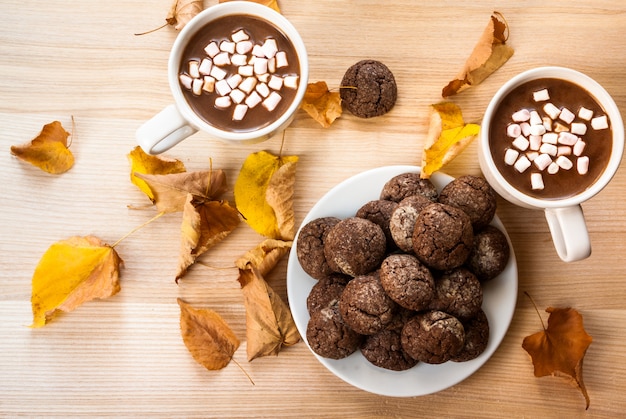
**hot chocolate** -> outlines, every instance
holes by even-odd
[[[489,147],[495,164],[508,183],[527,195],[543,199],[560,199],[575,195],[585,190],[599,178],[610,160],[612,148],[612,135],[610,123],[605,111],[586,90],[571,82],[554,78],[541,78],[521,84],[506,95],[498,106],[489,127]]]

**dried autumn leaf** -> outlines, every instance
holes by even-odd
[[[264,5],[271,8],[275,10],[276,12],[281,13],[280,9],[279,8],[277,0],[248,0],[250,1]],[[230,1],[234,1],[232,0],[219,0],[219,3],[224,3]]]
[[[179,298],[177,300],[181,310],[180,319],[181,336],[186,347],[197,362],[209,370],[218,370],[223,368],[229,363],[241,343],[220,315],[212,310],[206,309],[197,309]]]
[[[209,171],[200,171],[179,173],[175,173],[164,175],[155,175],[143,174],[135,172],[136,177],[146,182],[154,195],[154,201],[157,207],[160,212],[175,212],[183,210],[189,194],[208,200],[216,200],[227,190],[225,173],[221,170],[211,170]]]
[[[181,173],[186,171],[184,163],[179,160],[173,159],[169,159],[164,157],[149,155],[142,150],[138,145],[127,155],[131,168],[131,172],[130,176],[131,182],[137,186],[154,203],[154,194],[146,182],[135,175],[137,173],[144,174],[163,175],[175,173]]]
[[[322,81],[314,83],[309,83],[302,102],[301,108],[315,120],[321,124],[324,128],[328,128],[335,120],[342,115],[341,97],[339,92],[330,92],[326,82]]]
[[[55,243],[44,253],[35,270],[32,280],[32,293],[31,300],[33,315],[33,322],[32,327],[40,327],[48,323],[57,311],[71,312],[85,302],[99,298],[107,298],[119,292],[119,268],[122,261],[115,250],[94,236],[80,237],[76,236]]]
[[[237,208],[251,227],[260,234],[270,238],[286,240],[292,240],[295,235],[295,230],[293,208],[293,187],[295,180],[295,173],[298,156],[277,157],[265,151],[261,151],[249,155],[243,164],[234,187],[234,195]]]
[[[585,332],[582,315],[576,310],[572,308],[559,308],[547,307],[546,312],[550,313],[548,320],[548,327],[541,331],[524,338],[522,346],[532,358],[534,366],[534,373],[535,377],[550,376],[557,376],[566,377],[573,381],[583,395],[586,401],[586,408],[589,408],[590,400],[583,381],[582,372],[583,360],[587,349],[592,342],[592,337]]]
[[[167,24],[173,26],[177,30],[181,29],[194,17],[203,10],[204,5],[202,0],[174,0],[166,18]]]
[[[502,15],[498,12],[494,12],[491,17],[489,22],[482,35],[458,76],[442,89],[442,96],[445,98],[451,96],[480,83],[505,63],[514,54],[514,50],[510,46],[506,44],[508,37],[508,26]]]
[[[435,171],[439,170],[462,152],[473,140],[478,134],[480,130],[480,126],[476,124],[465,124],[463,120],[461,109],[455,104],[451,102],[443,102],[431,105],[431,115],[428,134],[425,143],[422,156],[422,163],[421,178],[429,178]]]
[[[184,207],[181,229],[181,250],[179,254],[179,263],[176,281],[183,277],[189,267],[203,254],[216,244],[222,240],[236,228],[240,221],[239,212],[224,201],[207,200],[188,194],[186,203]]]
[[[45,125],[40,134],[29,143],[17,146],[11,146],[11,152],[17,157],[51,174],[60,174],[69,170],[74,164],[74,156],[68,148],[67,139],[70,134],[65,130],[59,121],[55,121]]]
[[[271,271],[285,254],[287,254],[292,246],[292,241],[286,241],[271,239],[266,239],[255,248],[251,250],[235,261],[235,265],[241,269],[247,269],[251,266],[255,267],[261,275],[265,275]]]
[[[252,264],[248,264],[246,269],[239,269],[239,275],[238,280],[241,285],[246,309],[247,358],[249,362],[258,357],[278,354],[283,346],[289,346],[298,342],[300,337],[288,307],[266,282],[258,269]]]

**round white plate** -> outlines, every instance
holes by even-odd
[[[505,269],[499,276],[484,284],[483,308],[488,318],[490,326],[490,337],[486,350],[478,357],[470,361],[458,363],[452,362],[436,365],[421,363],[406,371],[397,372],[377,367],[367,361],[359,350],[346,358],[339,360],[324,358],[312,352],[327,369],[346,382],[366,391],[386,396],[407,397],[425,395],[437,392],[459,383],[479,369],[493,354],[503,339],[511,322],[517,299],[518,281],[516,261],[509,237],[496,215],[492,223],[504,232],[511,247],[511,256]],[[387,166],[363,172],[344,181],[333,188],[315,204],[303,221],[302,225],[316,218],[331,216],[342,218],[353,216],[361,206],[372,200],[378,199],[382,188],[386,182],[396,175],[407,172],[420,172],[420,166]],[[317,281],[304,272],[297,259],[296,240],[290,253],[287,271],[287,289],[290,308],[297,327],[305,342],[307,324],[310,317],[307,310],[306,301],[312,287]],[[454,178],[436,172],[431,179],[439,190]]]

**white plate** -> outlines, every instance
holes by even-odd
[[[490,326],[490,337],[486,350],[478,357],[470,361],[458,363],[452,362],[436,365],[421,363],[406,371],[397,372],[377,367],[367,361],[359,351],[342,360],[335,360],[322,357],[312,352],[324,366],[338,377],[350,384],[366,391],[387,396],[405,397],[425,395],[437,392],[459,383],[479,369],[493,354],[503,339],[511,322],[517,299],[518,281],[516,261],[509,237],[496,215],[492,223],[504,232],[511,247],[511,256],[505,269],[499,276],[484,284],[483,308],[488,318]],[[389,166],[366,171],[344,181],[333,188],[312,208],[303,221],[302,225],[316,218],[330,216],[341,218],[353,216],[360,207],[371,200],[378,199],[382,188],[387,181],[396,175],[407,172],[420,172],[420,166]],[[287,271],[287,289],[290,308],[297,327],[306,343],[306,330],[309,319],[306,303],[310,290],[317,281],[304,272],[297,259],[296,240],[290,254]],[[454,178],[436,172],[431,179],[439,190]]]

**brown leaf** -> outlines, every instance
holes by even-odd
[[[442,96],[445,98],[451,96],[480,83],[505,63],[513,55],[514,51],[510,46],[506,45],[508,37],[508,26],[502,15],[498,12],[494,12],[491,17],[489,22],[482,35],[458,76],[442,89]]]
[[[167,24],[173,26],[177,30],[181,29],[194,17],[203,10],[203,0],[174,0],[166,18]]]
[[[341,97],[339,92],[330,92],[326,82],[322,81],[314,83],[308,83],[301,107],[310,116],[325,128],[328,128],[334,121],[342,115]]]
[[[203,200],[188,194],[186,203],[184,207],[181,229],[181,250],[179,256],[179,264],[176,281],[183,277],[189,267],[203,254],[216,244],[222,240],[236,228],[240,221],[239,212],[225,201]]]
[[[160,212],[173,212],[182,211],[188,199],[188,194],[207,200],[214,200],[219,198],[227,189],[225,173],[221,170],[212,170],[208,171],[202,171],[178,173],[163,175],[151,175],[134,172],[136,177],[146,182],[154,194],[154,201],[157,207]]]
[[[583,359],[587,349],[592,341],[592,337],[587,334],[583,326],[583,319],[581,314],[573,308],[558,308],[548,307],[545,312],[550,313],[548,320],[548,328],[524,338],[522,346],[532,358],[534,366],[534,376],[539,377],[551,375],[566,377],[573,381],[586,399],[586,408],[588,409],[590,400],[583,382],[582,371]]]
[[[276,12],[281,13],[277,0],[248,0],[250,1],[264,5],[271,8],[275,10]],[[232,0],[219,0],[219,3],[224,3],[230,1],[234,1]]]
[[[244,255],[235,261],[235,265],[240,269],[248,269],[251,267],[255,267],[262,276],[267,275],[277,264],[284,255],[287,254],[292,246],[292,241],[286,241],[271,239],[266,239],[255,248],[249,251]]]
[[[177,301],[181,309],[180,322],[181,336],[186,347],[197,362],[209,370],[218,370],[223,368],[229,363],[240,344],[238,339],[228,325],[218,313],[208,309],[196,309],[178,297]]]
[[[69,170],[74,164],[74,156],[68,148],[67,139],[70,134],[65,130],[59,121],[55,121],[45,125],[40,134],[29,143],[17,146],[11,146],[11,152],[17,157],[51,174],[60,174]]]
[[[131,182],[137,186],[154,203],[154,194],[148,185],[144,180],[138,178],[134,173],[147,174],[158,174],[162,175],[176,173],[181,173],[186,171],[184,164],[180,160],[170,159],[160,156],[149,155],[142,150],[140,146],[136,146],[127,156],[131,166],[131,172],[130,176]]]

